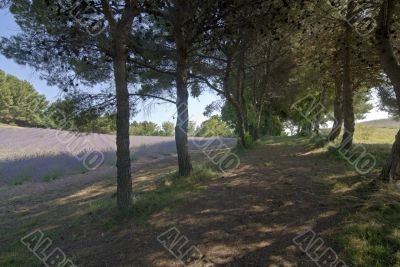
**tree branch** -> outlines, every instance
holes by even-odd
[[[192,73],[189,73],[189,77],[196,79],[205,84],[213,90],[220,94],[225,95],[224,91],[215,86],[216,85],[211,84],[209,80],[208,79],[201,76],[196,75]]]
[[[116,26],[116,22],[113,16],[111,8],[109,4],[108,0],[101,0],[102,7],[103,9],[103,13],[107,20],[110,24],[111,27],[115,27]]]
[[[143,98],[147,97],[161,100],[174,104],[176,104],[176,102],[172,100],[159,96],[148,94],[132,93],[133,94],[129,94],[129,96],[138,96]]]

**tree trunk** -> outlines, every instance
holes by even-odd
[[[191,157],[189,153],[188,142],[188,125],[189,121],[188,100],[189,95],[187,87],[188,79],[188,52],[183,31],[183,27],[178,19],[175,31],[175,38],[177,49],[177,66],[176,75],[177,97],[176,105],[177,107],[177,122],[175,130],[175,139],[178,157],[179,175],[185,177],[190,175],[192,171]]]
[[[254,129],[253,138],[255,141],[259,139],[261,134],[261,127],[262,111],[263,105],[261,102],[260,106],[260,110],[256,113],[256,124]]]
[[[236,103],[236,105],[234,105],[235,109],[235,113],[237,118],[237,123],[240,140],[240,145],[242,145],[244,147],[248,146],[247,145],[245,135],[246,135],[245,128],[243,112],[242,112],[240,107],[239,104]]]
[[[245,67],[244,56],[245,58],[244,51],[244,47],[239,48],[241,49],[239,53],[238,54],[238,59],[237,76],[236,99],[238,103],[239,106],[241,119],[241,123],[242,123],[244,128],[244,132],[249,132],[249,126],[247,112],[244,94],[245,86]]]
[[[312,124],[310,122],[306,122],[302,124],[300,134],[302,136],[310,136],[312,133]]]
[[[259,88],[258,83],[258,72],[259,74],[257,67],[253,72],[252,96],[251,101],[252,99],[252,104],[251,108],[255,115],[255,121],[251,128],[252,138],[255,141],[259,139],[260,135],[261,120],[263,105],[263,94],[259,94],[261,95],[260,97],[257,93]]]
[[[267,115],[266,122],[267,133],[265,133],[269,136],[273,136],[274,130],[274,125],[272,113],[271,103],[269,101],[268,105],[269,104]],[[297,131],[298,136],[300,133],[299,127]]]
[[[235,114],[237,121],[237,129],[239,137],[239,144],[243,146],[246,146],[245,132],[244,119],[242,115],[240,104],[236,101],[237,95],[235,95],[236,91],[232,93],[232,92],[233,91],[229,89],[231,88],[229,84],[231,76],[232,68],[232,63],[233,53],[226,49],[225,53],[227,57],[227,63],[223,80],[223,89],[224,95],[227,100],[232,106],[235,112]]]
[[[344,132],[341,144],[342,149],[348,149],[352,146],[353,142],[353,137],[355,128],[355,124],[353,104],[353,93],[351,71],[351,40],[352,28],[346,21],[345,26],[345,37],[344,35],[345,42],[343,62],[343,105],[344,127]],[[352,15],[354,8],[354,1],[350,1],[348,5],[347,17],[350,19]]]
[[[116,164],[117,168],[117,209],[125,211],[132,206],[132,182],[131,173],[130,150],[129,128],[130,110],[128,84],[128,73],[127,69],[128,51],[127,40],[131,31],[131,27],[135,16],[139,14],[138,4],[133,1],[126,1],[125,7],[118,20],[115,19],[112,8],[110,6],[108,1],[102,0],[101,3],[104,15],[109,24],[111,41],[111,49],[106,49],[107,53],[112,54],[114,78],[116,91],[116,105],[117,109],[116,128],[117,126],[116,140],[117,152],[116,150],[117,160]]]
[[[393,144],[391,153],[381,173],[381,177],[380,178],[384,181],[391,182],[394,180],[399,180],[400,178],[400,131],[396,134],[396,138],[394,144]]]
[[[319,135],[320,133],[320,118],[317,118],[316,123],[315,121],[313,130],[314,134]],[[319,114],[318,117],[320,116]]]
[[[342,80],[339,73],[335,79],[335,96],[333,110],[334,108],[334,124],[331,131],[328,136],[328,141],[332,142],[338,138],[341,132],[343,123],[343,119],[342,100]]]
[[[380,15],[378,22],[378,26],[376,34],[377,44],[380,54],[380,59],[382,67],[385,72],[391,81],[394,88],[395,93],[398,106],[400,110],[400,67],[399,63],[396,58],[390,38],[389,33],[390,26],[393,22],[393,14],[395,7],[395,5],[399,2],[391,0],[384,0],[381,10]]]
[[[260,137],[259,132],[259,128],[258,130],[257,126],[253,126],[252,131],[252,137],[253,141],[255,141],[259,140]]]
[[[400,110],[400,66],[394,53],[392,44],[389,33],[391,25],[393,22],[393,14],[398,2],[397,0],[383,0],[377,21],[378,25],[376,32],[377,48],[379,51],[381,64],[383,69],[391,81],[394,89],[399,110]],[[397,180],[400,179],[400,130],[396,136],[395,142],[393,145],[391,153],[388,160],[381,173],[381,179],[385,181]]]
[[[314,134],[319,135],[320,133],[320,126],[323,114],[320,112],[319,111],[317,115],[314,123],[314,129],[313,127]],[[320,97],[320,99],[319,103],[320,103],[324,106],[325,106],[326,100],[326,95],[327,91],[325,85],[322,89]]]
[[[123,52],[124,48],[117,44],[114,61],[114,70],[117,104],[117,137],[116,139],[117,149],[117,207],[121,210],[125,210],[132,206],[132,181],[131,176],[130,153],[129,126],[130,110],[129,99],[129,95],[127,83],[127,70],[126,65],[127,55]]]

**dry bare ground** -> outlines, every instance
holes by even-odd
[[[173,257],[157,240],[157,236],[174,226],[190,240],[189,244],[197,246],[206,257],[217,266],[317,266],[293,244],[292,238],[308,229],[312,229],[323,237],[328,236],[340,225],[340,208],[329,201],[331,192],[325,184],[318,182],[320,176],[349,176],[342,161],[334,161],[318,154],[308,153],[309,149],[302,143],[295,141],[290,143],[278,141],[244,153],[240,167],[232,172],[221,175],[212,180],[200,182],[195,194],[190,195],[190,199],[169,207],[164,207],[140,223],[135,218],[125,219],[119,218],[113,213],[102,213],[103,206],[99,203],[112,199],[115,191],[115,168],[103,168],[90,173],[77,175],[47,183],[28,184],[0,190],[0,225],[1,231],[0,246],[3,256],[8,253],[9,258],[17,258],[29,257],[29,251],[18,241],[22,236],[37,228],[45,232],[79,266],[151,266],[164,267],[183,266],[181,262]],[[160,177],[175,170],[176,158],[170,156],[148,162],[134,163],[134,192],[141,194],[154,190],[159,184]],[[14,242],[13,253],[6,248]],[[39,267],[39,260],[33,259]],[[325,242],[329,246],[329,238]]]

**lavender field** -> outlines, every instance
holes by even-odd
[[[0,186],[21,184],[25,182],[50,181],[66,175],[88,172],[99,167],[115,165],[116,158],[115,154],[116,148],[114,135],[98,134],[82,134],[50,129],[26,128],[7,126],[0,126]],[[130,140],[131,146],[131,159],[155,158],[176,153],[175,142],[173,137],[132,136]],[[190,150],[196,150],[207,149],[218,146],[222,143],[230,147],[236,145],[236,139],[230,138],[190,138]]]

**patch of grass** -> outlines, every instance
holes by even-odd
[[[342,220],[339,222],[337,227],[328,238],[332,241],[340,254],[340,258],[344,259],[348,265],[358,267],[372,266],[377,267],[395,266],[400,267],[400,193],[392,187],[376,183],[373,176],[361,176],[352,172],[354,175],[347,174],[342,177],[332,177],[332,175],[322,178],[330,188],[330,202],[334,205],[340,208]]]
[[[15,267],[27,266],[38,267],[43,266],[43,262],[42,264],[22,243],[18,242],[17,242],[12,245],[8,251],[4,251],[0,253],[0,266]]]
[[[397,129],[397,131],[400,127],[400,122],[399,118],[394,117],[392,118],[384,119],[369,121],[359,123],[359,125],[371,127],[380,128],[388,128]]]
[[[353,147],[347,151],[343,150],[340,145],[341,137],[337,138],[336,142],[324,143],[320,140],[324,140],[324,136],[317,138],[315,137],[309,140],[310,144],[314,149],[314,153],[326,154],[335,160],[342,160],[346,162],[349,168],[355,169],[352,163],[355,163],[363,153],[371,155],[376,160],[375,169],[376,170],[381,168],[385,162],[390,152],[393,141],[394,143],[394,138],[398,130],[390,128],[379,128],[361,125],[357,125],[355,131]]]
[[[380,128],[368,126],[361,125],[357,125],[355,132],[354,138],[357,143],[370,144],[392,144],[398,131],[398,129],[388,128]]]
[[[160,185],[156,190],[137,195],[131,213],[139,222],[143,222],[147,220],[150,215],[158,211],[165,210],[171,210],[176,207],[176,205],[192,200],[199,192],[201,188],[201,183],[211,179],[217,177],[217,172],[214,166],[207,164],[206,165],[196,166],[194,169],[192,174],[188,177],[180,177],[175,173],[170,174],[165,177]]]
[[[364,146],[368,152],[372,154],[377,160],[377,166],[380,167],[382,166],[388,157],[389,154],[396,135],[399,129],[387,128],[379,128],[367,126],[358,125],[355,132],[354,139],[356,144],[360,144]]]
[[[12,177],[8,182],[8,184],[13,186],[20,185],[29,181],[32,181],[32,176],[28,174],[22,173],[24,174],[17,175]]]
[[[256,143],[258,148],[259,147],[263,145],[304,145],[308,144],[310,139],[309,137],[289,136],[265,136],[259,139]]]
[[[85,166],[81,165],[80,164],[80,168],[78,169],[80,169],[79,173],[82,174],[88,173],[89,171]]]
[[[400,197],[397,193],[391,192],[387,188],[382,196],[382,192],[375,194],[369,199],[364,204],[359,211],[348,216],[342,230],[337,237],[338,243],[345,255],[354,266],[374,266],[378,267],[395,266],[400,266]]]
[[[115,211],[115,203],[114,199],[108,196],[106,196],[106,197],[89,202],[89,206],[86,212],[91,217],[91,221],[96,221],[97,224],[101,226],[103,230],[110,230],[115,227],[116,227],[118,223],[116,220]]]
[[[29,250],[25,245],[21,243],[20,238],[21,238],[31,232],[36,227],[36,222],[29,222],[18,227],[14,227],[0,230],[0,236],[4,237],[11,232],[16,237],[12,239],[12,242],[8,242],[2,245],[0,253],[0,266],[14,267],[27,266],[38,267],[43,265]]]
[[[42,181],[49,182],[57,179],[65,175],[65,171],[60,169],[56,169],[51,171],[44,176],[43,175]]]
[[[115,198],[106,197],[92,202],[87,212],[98,222],[104,230],[111,230],[120,226],[122,221],[131,220],[138,224],[144,224],[152,214],[162,211],[171,211],[180,204],[193,200],[200,192],[202,188],[202,183],[217,177],[218,173],[216,166],[209,164],[195,166],[192,174],[188,177],[179,177],[176,172],[167,175],[159,179],[156,189],[140,193],[136,193],[133,206],[127,214],[122,214],[115,210]]]
[[[263,165],[265,167],[269,167],[273,166],[273,162],[269,161],[268,162],[264,162]]]
[[[390,150],[397,129],[371,127],[357,124],[354,139],[355,146],[360,145],[366,149],[366,153],[372,154],[377,160],[376,168],[366,175],[359,175],[351,164],[347,163],[348,171],[343,177],[337,177],[330,175],[320,178],[330,187],[332,203],[340,207],[343,220],[331,236],[341,255],[350,266],[364,267],[369,266],[378,267],[395,266],[400,267],[400,193],[395,187],[379,184],[375,180]],[[335,143],[326,145],[314,150],[320,154],[334,160],[344,160],[343,156],[338,150],[341,139],[339,138]],[[359,156],[363,150],[359,149],[351,152],[352,158]],[[317,142],[311,139],[310,143]]]

